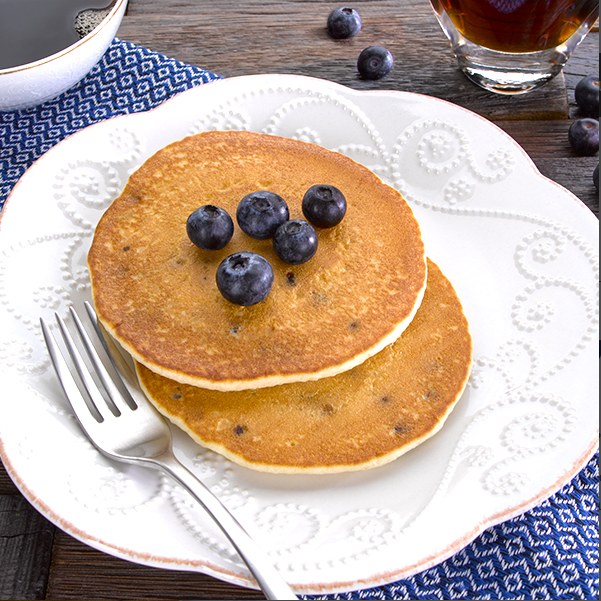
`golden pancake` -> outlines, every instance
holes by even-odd
[[[161,376],[137,363],[138,378],[145,393],[158,409],[200,444],[224,455],[235,462],[262,471],[297,473],[321,473],[368,469],[387,463],[424,441],[438,431],[462,394],[470,372],[472,353],[472,342],[467,321],[460,302],[452,286],[435,264],[429,262],[428,283],[423,301],[413,321],[397,341],[352,370],[317,381],[294,383],[257,390],[219,392],[181,384]]]
[[[364,167],[345,156],[308,143],[268,135],[245,132],[207,132],[179,140],[156,153],[132,175],[122,194],[114,201],[98,224],[88,259],[94,301],[100,321],[114,338],[137,360],[159,374],[184,383],[223,391],[248,389],[331,376],[354,367],[398,338],[412,319],[422,299],[426,281],[425,253],[418,222],[401,195]],[[198,207],[210,203],[226,209],[235,221],[237,204],[247,193],[266,189],[281,195],[289,205],[291,219],[302,218],[301,202],[305,191],[314,184],[330,184],[339,188],[347,199],[347,212],[342,222],[334,228],[318,230],[319,244],[315,257],[301,265],[287,265],[276,256],[270,240],[253,240],[237,227],[230,243],[220,251],[203,251],[192,244],[186,234],[186,218]],[[214,280],[218,264],[228,255],[242,250],[257,252],[270,262],[276,275],[272,291],[262,303],[248,307],[237,306],[222,298]]]

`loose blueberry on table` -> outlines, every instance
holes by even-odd
[[[362,24],[361,18],[359,14],[355,9],[347,7],[342,7],[334,10],[329,14],[327,22],[327,29],[330,35],[336,39],[347,39],[353,37],[360,31]]]
[[[240,227],[246,234],[255,239],[262,240],[272,238],[275,232],[280,225],[289,219],[289,210],[287,204],[281,196],[269,191],[258,191],[246,195],[240,202],[238,206],[236,215],[237,221]]]
[[[391,72],[393,65],[393,56],[387,49],[381,46],[369,46],[360,53],[357,63],[357,68],[360,75],[364,78],[370,80],[377,80],[385,77]]]
[[[330,228],[335,226],[342,221],[346,213],[347,204],[343,193],[336,186],[321,184],[317,184],[309,188],[304,195],[302,202],[302,211],[306,219],[313,225],[320,228]]]
[[[252,306],[264,300],[270,293],[274,279],[274,272],[269,262],[258,254],[248,251],[242,251],[230,255],[223,260],[217,268],[216,277],[217,287],[224,298],[234,304],[242,306]]]
[[[576,102],[585,113],[589,115],[599,117],[599,100],[600,90],[599,77],[595,75],[586,77],[579,81],[575,88],[575,98]]]
[[[187,220],[186,225],[187,234],[192,243],[204,250],[214,251],[222,249],[228,244],[232,237],[234,230],[234,225],[232,220],[228,213],[222,208],[211,205],[205,205],[200,207],[190,214]]]
[[[583,118],[575,120],[571,125],[568,132],[569,143],[577,154],[584,156],[591,156],[598,152],[599,148],[599,121],[592,118]]]
[[[301,220],[290,220],[281,225],[275,232],[273,240],[273,248],[278,257],[287,263],[295,265],[304,263],[311,259],[316,253],[318,245],[318,238],[315,230],[308,222]]]

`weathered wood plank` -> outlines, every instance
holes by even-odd
[[[20,494],[17,488],[14,484],[1,461],[0,462],[0,495]]]
[[[37,599],[44,599],[52,549],[55,528],[21,496],[15,495],[0,495],[0,556],[2,560],[0,567],[0,599],[16,599],[20,600]]]
[[[179,1],[166,7],[155,0],[142,3],[134,1],[118,32],[119,37],[228,77],[254,73],[291,73],[328,79],[357,89],[390,89],[424,93],[451,101],[493,119],[558,119],[567,117],[569,108],[564,78],[560,76],[545,87],[530,94],[509,99],[480,89],[466,79],[458,69],[447,42],[427,2],[406,2],[400,8],[398,0],[365,1],[357,6],[363,20],[362,30],[354,39],[337,41],[330,38],[325,28],[327,14],[339,4],[295,1],[283,3],[250,1],[212,3]],[[361,49],[372,44],[387,46],[395,58],[394,70],[386,79],[376,82],[362,81],[357,74],[356,62]]]

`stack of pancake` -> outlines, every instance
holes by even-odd
[[[157,152],[138,169],[98,224],[88,259],[95,307],[101,324],[134,359],[142,389],[158,409],[200,443],[247,467],[271,472],[316,473],[366,469],[387,463],[437,432],[463,392],[471,367],[472,345],[468,324],[453,286],[427,257],[418,222],[402,196],[367,169],[347,157],[312,144],[269,135],[246,132],[204,132],[176,142]],[[270,240],[253,240],[237,227],[231,242],[221,251],[204,251],[191,244],[185,229],[189,213],[206,203],[222,207],[234,218],[239,201],[250,192],[267,189],[285,198],[292,219],[303,219],[301,204],[304,192],[314,184],[332,184],[343,192],[348,203],[344,220],[334,228],[318,229],[318,254],[302,265],[287,265],[276,256]],[[222,297],[215,283],[216,268],[227,255],[244,250],[256,252],[271,262],[275,277],[272,291],[264,301],[249,307],[236,306]]]

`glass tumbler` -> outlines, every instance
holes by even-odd
[[[500,94],[521,94],[544,85],[558,74],[598,18],[599,0],[429,0],[442,28],[449,39],[460,68],[467,77],[484,88]]]

